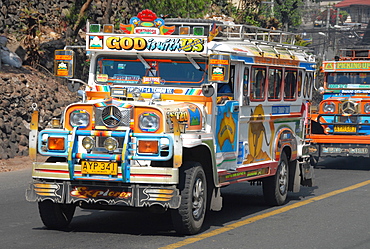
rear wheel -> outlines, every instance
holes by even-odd
[[[76,206],[72,204],[65,204],[55,203],[49,200],[47,200],[38,203],[39,211],[40,216],[43,223],[48,229],[52,229],[61,230],[67,228],[71,221],[73,217],[75,210]]]
[[[266,203],[273,206],[277,205],[281,205],[285,203],[287,195],[288,187],[289,170],[287,157],[285,153],[283,152],[280,159],[277,171],[275,175],[264,179],[263,184],[263,192]]]
[[[206,210],[207,190],[206,177],[203,169],[199,163],[195,162],[185,162],[183,166],[181,171],[179,188],[181,193],[181,203],[179,208],[175,210],[171,210],[171,215],[174,227],[177,233],[184,234],[194,234],[198,232],[201,228],[204,220]]]

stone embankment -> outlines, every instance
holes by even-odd
[[[28,155],[29,129],[33,110],[32,105],[36,104],[39,111],[39,130],[44,129],[49,125],[52,118],[60,117],[65,107],[70,103],[78,101],[76,94],[69,92],[65,82],[52,76],[47,76],[30,67],[25,67],[18,69],[3,65],[0,72],[0,159],[5,159]]]

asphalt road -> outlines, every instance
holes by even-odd
[[[298,248],[370,248],[370,160],[348,159],[337,159],[321,161],[315,171],[315,186],[311,188],[304,187],[299,194],[290,194],[286,205],[279,207],[269,207],[264,204],[261,187],[243,183],[223,188],[224,206],[221,212],[211,212],[207,215],[204,227],[200,234],[193,236],[178,236],[174,232],[168,215],[142,212],[99,211],[78,209],[68,231],[55,231],[45,229],[39,217],[36,203],[28,203],[25,199],[25,191],[32,172],[28,169],[19,171],[0,173],[0,225],[0,248],[165,248]]]

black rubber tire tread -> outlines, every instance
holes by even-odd
[[[263,180],[263,193],[265,201],[268,205],[274,206],[283,205],[286,201],[289,183],[288,181],[289,177],[289,166],[286,154],[282,152],[278,166],[278,168],[276,174]],[[287,173],[286,171],[286,184],[285,182],[286,187],[284,193],[281,193],[279,189],[279,177],[282,169],[282,165],[284,162]]]
[[[188,235],[195,234],[200,230],[202,226],[204,221],[207,203],[207,187],[206,176],[201,164],[197,162],[190,161],[184,163],[180,169],[180,180],[179,187],[181,195],[181,203],[179,208],[171,210],[171,214],[173,225],[175,229],[178,234],[184,234]],[[196,219],[193,215],[193,190],[195,182],[199,177],[203,182],[203,200],[202,207],[200,213],[199,218]]]
[[[73,217],[75,210],[76,206],[72,204],[65,204],[55,203],[49,200],[45,200],[47,201],[38,202],[39,212],[42,221],[45,226],[49,229],[62,230],[67,228],[71,221]]]

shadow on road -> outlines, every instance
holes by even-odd
[[[83,232],[100,233],[125,234],[136,235],[178,236],[173,229],[170,214],[169,212],[163,213],[157,213],[132,211],[105,211],[81,209],[78,208],[69,228],[66,232],[85,233]],[[229,223],[249,218],[261,212],[265,213],[272,209],[276,209],[276,207],[267,206],[264,201],[262,190],[262,186],[252,186],[246,182],[232,185],[222,189],[223,201],[223,209],[218,212],[208,212],[201,232],[210,231],[217,228],[222,227]],[[302,187],[300,193],[288,193],[288,200],[286,206],[291,202],[295,202],[307,197],[312,196],[315,187]],[[35,228],[44,230],[46,228]]]
[[[350,170],[370,170],[370,158],[356,157],[339,157],[337,158],[330,158],[320,159],[316,167],[316,168],[325,169],[329,169]]]

